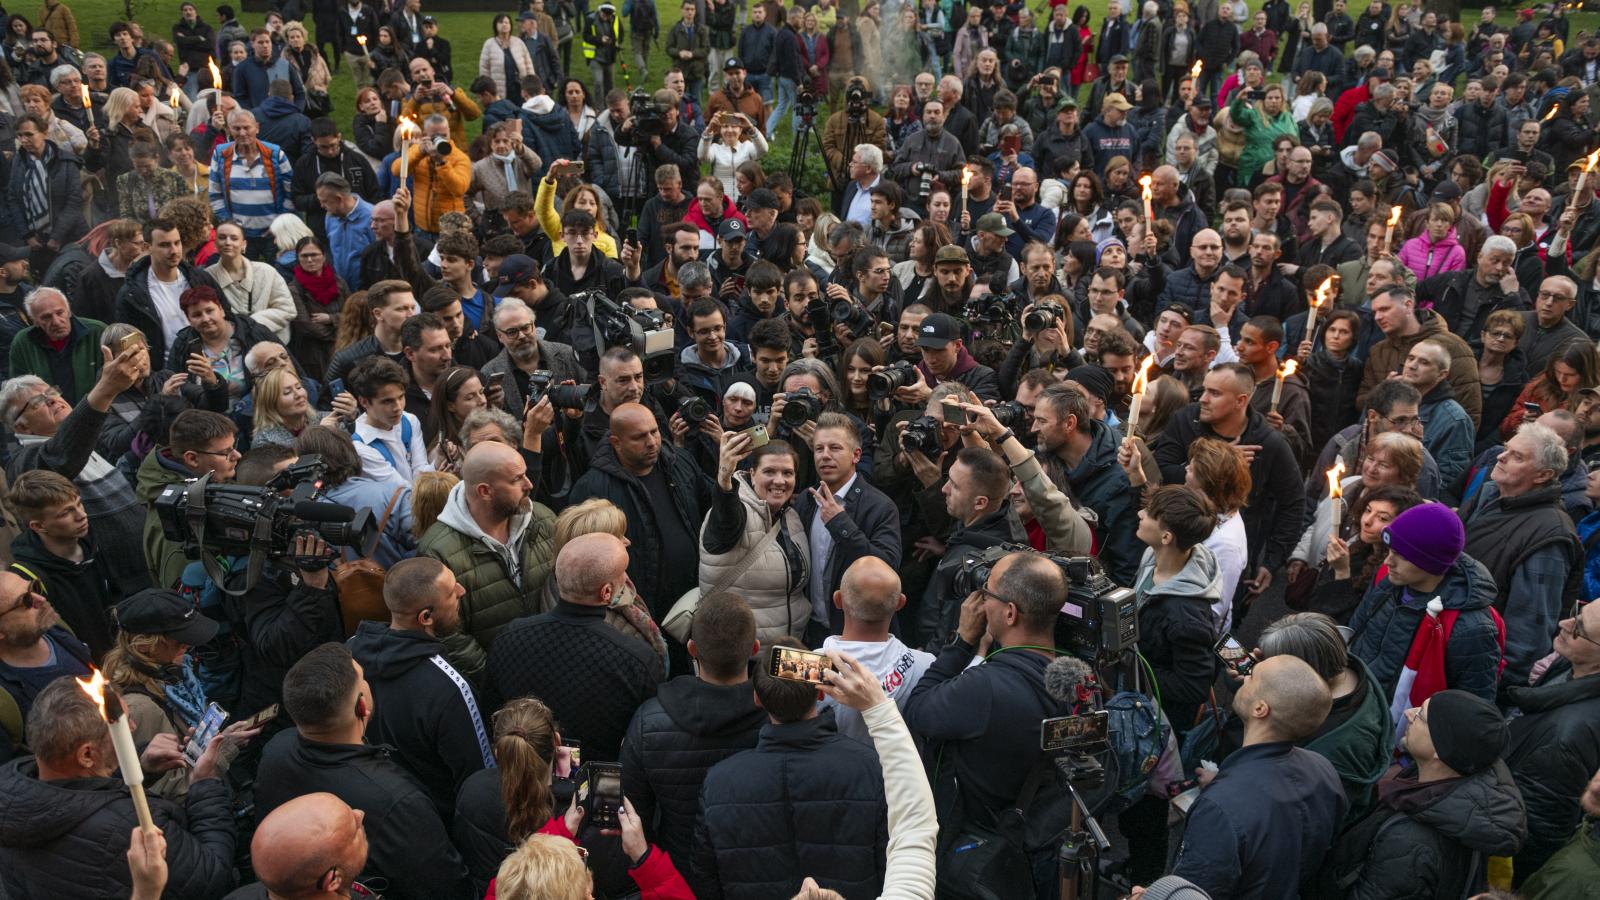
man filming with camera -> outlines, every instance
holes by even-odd
[[[889,169],[889,176],[901,185],[909,202],[913,200],[919,209],[924,208],[935,180],[950,188],[959,185],[965,153],[959,140],[944,129],[947,110],[939,99],[929,99],[924,106],[921,131],[912,134],[898,150]]]
[[[680,112],[680,95],[669,89],[663,88],[647,96],[637,90],[630,98],[631,115],[622,124],[617,136],[618,145],[643,148],[646,164],[652,169],[664,164],[672,164],[679,168],[683,184],[696,184],[701,176],[697,153],[700,135],[692,125],[684,121]]]
[[[884,117],[871,108],[870,90],[865,77],[857,76],[850,79],[845,94],[845,105],[829,116],[823,130],[822,143],[828,170],[833,176],[835,193],[841,191],[848,177],[847,169],[848,155],[864,143],[876,146],[887,156],[892,150]]]
[[[427,59],[419,56],[410,60],[409,69],[413,90],[411,98],[403,105],[402,114],[419,121],[435,114],[444,116],[449,124],[448,135],[464,157],[468,143],[465,132],[465,122],[482,117],[482,109],[466,90],[435,80],[434,67]]]

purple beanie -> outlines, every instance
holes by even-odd
[[[1428,502],[1408,509],[1395,518],[1383,531],[1384,544],[1413,564],[1433,575],[1444,575],[1460,556],[1465,545],[1465,533],[1460,518],[1448,507],[1438,502]]]
[[[1122,249],[1126,252],[1126,247],[1121,239],[1113,237],[1109,237],[1100,241],[1096,246],[1096,264],[1098,265],[1106,249],[1114,245]]]

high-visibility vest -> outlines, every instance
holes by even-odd
[[[593,60],[595,56],[596,46],[589,41],[589,29],[586,25],[583,31],[582,51],[586,60]],[[612,23],[613,37],[613,48],[620,47],[621,41],[621,17],[614,14]],[[600,24],[599,15],[597,11],[594,15],[593,21],[598,28]]]

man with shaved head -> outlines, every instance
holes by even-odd
[[[473,445],[461,465],[461,482],[452,487],[440,516],[419,541],[418,555],[434,558],[450,570],[464,594],[457,614],[437,607],[429,611],[433,637],[441,639],[452,668],[470,681],[480,684],[487,648],[500,630],[518,617],[537,613],[553,561],[554,513],[529,497],[532,489],[521,453],[515,448],[492,440]],[[409,617],[412,630],[421,626],[420,615]]]
[[[451,818],[461,783],[474,772],[495,765],[487,724],[470,683],[449,663],[443,639],[459,632],[461,599],[464,592],[451,570],[434,558],[424,556],[401,560],[388,570],[383,587],[384,600],[391,616],[388,624],[364,620],[348,643],[354,657],[364,668],[378,706],[368,729],[376,742],[393,747],[395,760],[423,784],[443,819]]]
[[[1189,812],[1185,838],[1172,871],[1215,897],[1261,898],[1299,894],[1312,882],[1349,804],[1335,769],[1323,756],[1295,745],[1318,731],[1331,709],[1332,699],[1327,684],[1308,663],[1292,655],[1278,655],[1257,663],[1233,697],[1232,710],[1244,725],[1243,746],[1225,759],[1219,771],[1208,779]]]
[[[251,865],[269,900],[343,900],[352,896],[351,888],[366,865],[369,847],[364,824],[365,814],[329,793],[321,792],[299,796],[276,809],[259,824],[251,843]],[[261,896],[251,885],[229,895],[229,900],[252,900]]]
[[[893,618],[906,602],[898,572],[881,558],[868,556],[858,559],[846,569],[839,589],[832,594],[832,604],[843,611],[843,633],[825,638],[821,650],[837,650],[852,656],[879,678],[886,695],[902,707],[919,680],[935,659],[932,654],[909,647],[889,631]],[[822,701],[821,708],[834,707],[839,732],[870,744],[871,740],[861,714],[829,697]]]
[[[559,600],[549,612],[517,620],[504,630],[491,649],[488,662],[489,691],[496,702],[529,695],[542,698],[560,723],[563,737],[581,739],[587,759],[618,760],[623,736],[636,709],[654,694],[664,674],[663,663],[651,645],[631,630],[622,632],[607,622],[607,608],[628,586],[629,547],[610,533],[593,532],[576,536],[564,545],[555,561]]]
[[[1151,175],[1152,209],[1154,215],[1174,225],[1172,244],[1178,251],[1180,263],[1188,264],[1190,255],[1189,247],[1198,233],[1207,228],[1207,215],[1196,204],[1192,193],[1183,185],[1180,173],[1175,166],[1165,165],[1156,168]],[[1142,247],[1129,248],[1129,256],[1136,256],[1145,253]]]
[[[608,499],[625,513],[631,558],[629,573],[655,619],[660,622],[676,600],[698,583],[699,530],[712,499],[713,481],[688,454],[665,442],[657,419],[648,407],[636,402],[619,404],[611,414],[609,435],[568,495],[571,505],[593,498]],[[680,645],[672,641],[674,670],[688,663]]]

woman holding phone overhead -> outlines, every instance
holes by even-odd
[[[560,215],[568,209],[576,208],[589,212],[595,219],[594,249],[613,259],[618,259],[618,240],[606,230],[606,219],[598,190],[592,185],[580,182],[566,193],[559,211],[555,208],[554,200],[558,180],[568,177],[583,178],[586,165],[581,161],[558,159],[551,165],[546,177],[540,180],[535,200],[535,208],[539,221],[552,245],[552,256],[560,254],[566,246],[561,237]]]

